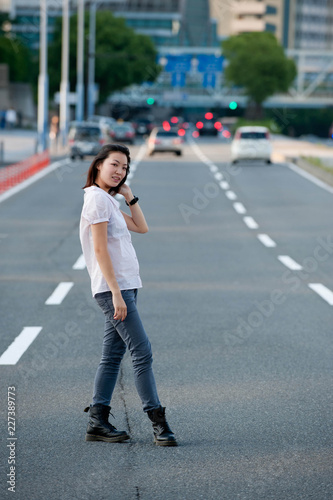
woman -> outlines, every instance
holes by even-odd
[[[160,405],[153,373],[151,345],[142,324],[136,307],[137,289],[142,287],[137,259],[129,231],[145,233],[149,230],[138,201],[125,181],[130,167],[130,154],[128,148],[122,145],[110,144],[103,147],[93,161],[88,172],[80,225],[80,238],[83,252],[91,281],[92,294],[105,315],[105,329],[101,361],[96,372],[92,404],[86,410],[90,416],[85,440],[90,441],[120,442],[129,439],[129,435],[124,431],[119,431],[107,421],[110,411],[110,403],[118,375],[120,364],[127,347],[130,351],[134,371],[136,388],[141,399],[144,411],[152,422],[155,444],[163,446],[176,446],[177,442],[165,418],[165,409]],[[122,195],[130,209],[131,216],[119,210],[119,204],[113,197],[118,193]]]

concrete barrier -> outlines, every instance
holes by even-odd
[[[35,154],[25,160],[15,164],[0,169],[0,194],[20,183],[38,172],[50,164],[50,156],[48,151],[43,151],[45,152]]]

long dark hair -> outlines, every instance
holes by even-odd
[[[110,193],[113,195],[118,193],[121,186],[126,182],[127,176],[130,170],[130,161],[131,161],[129,149],[125,146],[120,144],[108,144],[103,146],[92,162],[88,170],[86,183],[83,189],[91,186],[95,183],[98,172],[97,167],[107,159],[110,153],[115,152],[120,152],[124,154],[127,158],[127,163],[128,163],[125,177],[121,180],[118,186],[114,187]]]

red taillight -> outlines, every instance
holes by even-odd
[[[176,138],[172,140],[173,144],[179,144],[183,143],[183,140],[180,138]]]
[[[182,128],[178,130],[178,135],[182,137],[183,136],[185,136],[186,132],[186,130]]]
[[[162,125],[164,130],[166,131],[170,131],[171,127],[169,122],[168,121],[164,121]]]
[[[130,137],[129,138],[133,137],[134,133],[133,135],[133,132],[127,132],[126,135],[126,137]]]
[[[268,130],[265,134],[267,140],[268,139],[269,141],[270,137],[270,134]]]
[[[73,145],[74,143],[74,139],[69,139],[68,143],[70,144],[68,145]]]
[[[204,125],[203,122],[199,121],[196,123],[196,127],[199,129],[202,129]]]
[[[215,123],[214,125],[215,129],[219,130],[223,129],[223,127],[221,123],[219,122],[215,122]]]
[[[104,145],[106,141],[104,140],[106,139],[99,139],[99,143],[100,145]]]
[[[241,132],[240,131],[236,131],[235,138],[237,140],[241,139]]]

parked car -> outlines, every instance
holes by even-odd
[[[272,144],[271,146],[269,128],[258,126],[245,126],[237,129],[233,140],[231,144],[231,152],[232,162],[235,163],[240,160],[264,160],[268,163],[271,163]]]
[[[90,155],[96,155],[104,144],[111,142],[110,137],[104,127],[92,122],[72,122],[70,125],[68,140],[70,151],[70,156],[73,160],[77,157],[84,159],[85,156]]]
[[[170,152],[174,153],[179,156],[182,155],[182,148],[183,140],[178,134],[178,130],[164,130],[163,128],[159,128],[155,127],[152,131],[148,139],[148,154],[152,155],[156,152]]]
[[[133,126],[130,122],[123,122],[121,123],[117,123],[113,124],[111,132],[111,136],[114,142],[127,142],[131,144],[134,144],[135,138],[135,130]]]

